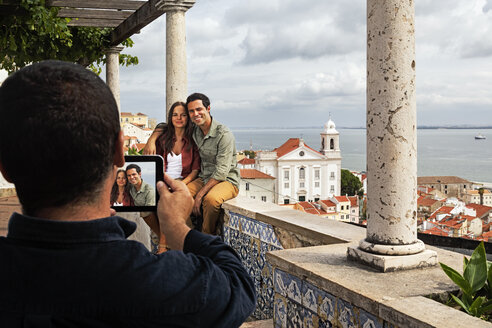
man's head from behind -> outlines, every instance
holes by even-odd
[[[129,182],[133,185],[140,185],[142,181],[141,178],[141,169],[138,165],[134,164],[131,164],[127,166],[126,171],[127,177]]]
[[[7,178],[15,184],[17,193],[25,213],[32,215],[41,209],[64,206],[69,204],[90,203],[100,195],[103,183],[113,167],[114,155],[120,129],[117,105],[110,90],[98,76],[79,65],[56,61],[46,61],[23,68],[5,80],[0,89],[0,163]]]

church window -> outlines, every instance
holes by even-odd
[[[289,188],[289,183],[287,182],[285,183],[284,184],[284,188]]]
[[[335,179],[335,172],[331,172],[330,174],[330,178],[331,180]]]
[[[319,201],[320,198],[319,197],[315,197],[314,200],[315,202]]]
[[[264,202],[268,201],[267,200],[267,197],[265,196],[261,196],[261,200]]]
[[[330,188],[330,193],[334,193],[335,192],[335,188],[334,185],[331,185]]]
[[[299,171],[299,179],[305,179],[305,170],[304,168],[300,168]]]
[[[305,187],[305,183],[304,182],[300,182],[300,188],[304,188]]]
[[[305,196],[299,196],[299,201],[305,201]]]
[[[314,175],[315,179],[319,179],[320,177],[320,171],[321,170],[317,169],[314,171]]]
[[[334,139],[330,139],[330,150],[334,150]]]
[[[246,191],[249,191],[249,186],[250,188],[249,183],[248,184],[247,182],[245,187]]]
[[[288,170],[284,170],[284,178],[285,180],[289,180],[289,171]]]
[[[285,199],[284,200],[284,204],[289,204],[289,199],[287,198]]]
[[[320,187],[320,185],[319,181],[316,181],[315,183],[315,187],[318,188]]]

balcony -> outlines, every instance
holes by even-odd
[[[347,246],[355,247],[366,235],[365,229],[354,225],[326,219],[275,205],[239,197],[224,203],[224,240],[236,250],[250,274],[254,279],[258,298],[253,317],[257,320],[271,319],[271,326],[280,327],[485,327],[491,324],[437,302],[427,297],[447,294],[458,289],[438,266],[420,269],[382,273],[362,264],[347,259]],[[440,261],[460,271],[464,255],[428,245],[427,249],[436,251]],[[247,327],[255,327],[250,322]],[[259,326],[266,321],[259,321]]]

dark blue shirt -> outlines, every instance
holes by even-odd
[[[7,237],[0,237],[0,327],[229,327],[238,327],[255,308],[255,295],[253,281],[243,267],[236,253],[217,237],[205,235],[196,231],[190,231],[185,239],[184,251],[169,251],[160,255],[151,254],[141,243],[125,239],[135,231],[135,224],[119,217],[113,217],[77,222],[55,221],[30,217],[14,213],[10,219]]]

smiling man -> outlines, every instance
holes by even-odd
[[[193,134],[193,138],[198,148],[201,160],[201,169],[198,178],[187,185],[194,199],[193,213],[196,215],[203,215],[203,232],[210,234],[215,234],[218,220],[222,203],[237,196],[239,189],[239,170],[237,167],[235,139],[231,131],[225,126],[213,119],[210,113],[210,100],[206,95],[199,93],[193,93],[187,99],[187,105],[189,116],[195,124]],[[203,213],[200,210],[201,204],[203,208]]]
[[[155,205],[155,190],[141,178],[141,169],[138,165],[134,164],[129,164],[126,169],[126,173],[130,184],[130,189],[129,191],[131,196],[134,201],[135,206],[151,206]]]

